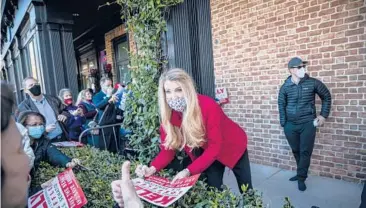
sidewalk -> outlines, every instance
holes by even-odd
[[[291,182],[287,179],[295,175],[294,171],[285,170],[281,169],[252,163],[251,167],[253,187],[263,192],[264,200],[265,205],[269,204],[271,208],[282,208],[283,204],[283,200],[285,196],[289,197],[292,203],[295,208],[311,208],[311,206],[317,206],[321,208],[359,208],[361,193],[363,186],[360,184],[353,183],[317,176],[309,176],[306,182],[307,188],[306,192],[302,192],[297,189],[297,182]],[[224,184],[229,186],[235,193],[239,193],[235,177],[232,171],[228,171],[227,169],[224,176]]]

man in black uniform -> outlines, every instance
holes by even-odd
[[[294,155],[297,165],[297,175],[291,178],[290,181],[298,181],[298,189],[305,192],[306,189],[305,181],[307,176],[316,135],[316,127],[323,125],[325,119],[329,116],[331,107],[331,94],[325,85],[320,81],[314,78],[310,77],[305,72],[307,62],[295,57],[290,60],[288,64],[288,69],[291,74],[285,81],[280,90],[278,98],[278,103],[280,118],[280,123],[284,130],[286,137]],[[321,98],[322,102],[322,108],[319,116],[316,115],[315,100],[316,93]]]

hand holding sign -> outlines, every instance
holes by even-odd
[[[175,183],[177,180],[185,178],[190,176],[190,173],[188,169],[183,169],[185,170],[180,171],[173,179],[171,183]]]
[[[153,175],[154,173],[155,175],[156,169],[156,168],[152,166],[150,167],[145,166],[147,165],[138,165],[136,168],[135,172],[137,176],[141,178],[145,177],[149,177]]]
[[[137,194],[134,186],[130,178],[130,163],[131,162],[127,161],[123,163],[121,171],[122,172],[122,176],[121,180],[117,180],[112,182],[111,187],[112,185],[112,191],[114,200],[117,202],[120,207],[133,208],[137,207],[135,208],[143,207],[143,205],[140,199]]]

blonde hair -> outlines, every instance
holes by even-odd
[[[182,69],[175,68],[167,71],[162,74],[159,81],[158,97],[159,101],[159,107],[162,125],[167,135],[164,143],[162,144],[168,149],[175,149],[179,150],[183,149],[185,145],[193,149],[199,147],[206,141],[204,137],[205,135],[205,129],[203,123],[201,111],[198,99],[196,90],[192,78]],[[187,104],[185,111],[183,113],[183,118],[181,126],[181,129],[172,125],[170,121],[172,113],[172,109],[168,106],[165,93],[164,85],[166,81],[170,81],[178,83],[181,87]]]
[[[86,93],[89,92],[90,94],[89,90],[85,89],[86,90],[82,90],[78,95],[77,100],[75,104],[75,106],[79,106],[80,103],[86,100]]]

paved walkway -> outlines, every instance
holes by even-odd
[[[306,182],[307,188],[306,192],[302,192],[297,189],[297,182],[291,182],[287,179],[295,175],[296,172],[272,167],[255,164],[251,164],[252,179],[254,188],[263,192],[265,205],[269,205],[268,208],[282,208],[283,204],[283,200],[285,196],[288,196],[295,208],[311,208],[311,206],[317,206],[321,208],[358,208],[360,204],[361,192],[364,185],[316,176],[309,176]],[[227,170],[224,177],[224,184],[228,185],[235,193],[239,193],[239,190],[237,186],[235,177],[232,171]]]

